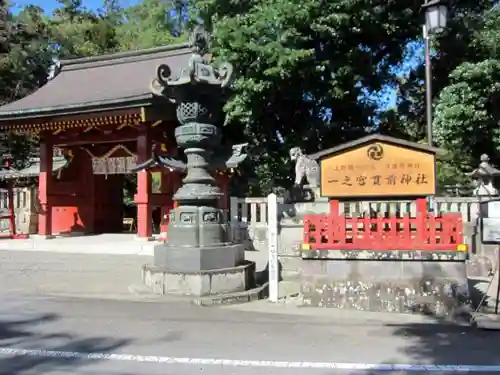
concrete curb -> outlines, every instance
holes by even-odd
[[[472,321],[473,325],[479,329],[488,330],[500,330],[500,315],[491,314],[487,314],[475,313]]]
[[[195,305],[202,306],[214,306],[225,305],[240,304],[257,300],[267,298],[268,294],[268,282],[258,287],[242,292],[231,293],[218,295],[208,296],[198,298],[191,300]]]

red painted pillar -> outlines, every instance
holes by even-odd
[[[40,141],[40,168],[38,196],[40,209],[38,216],[38,235],[51,236],[52,234],[52,203],[50,194],[52,189],[53,179],[52,173],[53,167],[53,152],[52,141],[49,135],[44,135]]]
[[[137,235],[141,238],[148,238],[152,237],[152,217],[151,194],[151,173],[145,169],[137,173],[137,193],[134,198],[137,209]],[[152,145],[149,132],[149,126],[143,125],[140,129],[140,133],[137,139],[137,163],[141,163],[145,161],[150,157]]]

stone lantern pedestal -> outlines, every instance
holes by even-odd
[[[176,105],[177,118],[180,124],[174,131],[177,145],[184,150],[186,161],[155,155],[147,162],[137,167],[137,170],[159,165],[185,173],[183,184],[172,198],[180,203],[178,207],[171,211],[168,229],[168,241],[155,247],[154,265],[146,265],[143,270],[144,282],[157,292],[200,296],[227,293],[242,292],[251,287],[255,266],[244,259],[244,244],[231,243],[230,229],[225,212],[218,208],[218,201],[223,195],[211,173],[215,169],[237,167],[247,156],[241,152],[244,145],[233,146],[232,153],[227,153],[220,148],[222,107],[229,94],[228,87],[233,70],[231,65],[227,63],[215,68],[203,56],[208,52],[209,36],[202,27],[197,27],[192,35],[191,42],[193,53],[188,64],[180,73],[179,78],[172,78],[170,68],[166,65],[159,66],[156,79],[152,82],[152,90],[156,95],[165,97]]]

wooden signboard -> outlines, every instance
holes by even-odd
[[[372,141],[327,155],[320,160],[321,178],[321,195],[325,197],[340,198],[393,196],[425,196],[435,194],[435,153],[373,139]]]

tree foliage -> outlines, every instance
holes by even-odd
[[[8,3],[2,2],[0,6],[0,104],[5,104],[23,97],[29,94],[46,82],[46,73],[51,60],[48,45],[48,30],[42,16],[40,7],[28,6],[16,16],[12,14]],[[13,134],[0,134],[0,158],[5,154],[11,154],[18,166],[23,166],[35,146],[33,139]]]
[[[449,96],[446,92],[450,86],[464,82],[454,71],[464,64],[479,62],[485,58],[484,34],[487,29],[493,30],[489,15],[493,10],[493,2],[489,0],[449,2],[448,26],[445,33],[435,36],[431,40],[432,91],[434,115],[434,138],[435,144],[447,149],[450,153],[448,159],[438,163],[438,181],[440,186],[468,183],[465,170],[477,161],[477,152],[462,143],[444,141],[441,129],[443,114],[443,110],[450,111],[449,106],[440,99],[441,95]],[[397,91],[398,95],[396,106],[381,115],[382,132],[396,134],[415,141],[427,141],[427,134],[425,112],[426,108],[425,102],[423,41],[417,41],[407,46],[406,57],[400,64],[393,69],[396,78],[394,87]],[[449,120],[450,127],[448,129],[450,135],[456,130]],[[485,27],[488,21],[490,26]]]
[[[45,14],[39,7],[29,6],[14,16],[7,3],[2,3],[0,38],[0,100],[5,103],[27,95],[46,81],[50,60],[79,57],[159,46],[185,40],[186,26],[201,18],[213,32],[213,51],[216,61],[230,61],[236,69],[235,94],[226,106],[226,142],[249,141],[252,166],[241,172],[251,183],[243,185],[253,194],[266,194],[275,187],[291,185],[291,172],[288,151],[293,146],[302,147],[306,153],[328,148],[375,131],[417,141],[425,141],[425,108],[420,34],[422,21],[420,0],[170,0],[142,0],[126,7],[118,0],[104,0],[101,8],[95,11],[84,8],[81,0],[60,0],[53,14]],[[448,32],[433,41],[433,94],[436,99],[435,116],[436,140],[444,147],[456,151],[452,161],[439,164],[443,183],[459,182],[464,165],[473,163],[481,152],[488,151],[494,159],[500,138],[498,134],[498,116],[495,106],[499,90],[497,45],[500,40],[500,18],[491,0],[468,0],[450,3]],[[381,112],[379,100],[390,87],[398,92],[395,107]]]
[[[434,123],[437,140],[445,147],[454,152],[453,164],[459,169],[464,169],[464,166],[475,166],[481,154],[488,153],[495,163],[500,162],[498,151],[500,147],[500,111],[498,105],[500,97],[500,54],[497,47],[500,40],[500,10],[496,7],[485,13],[484,21],[480,28],[476,30],[470,42],[469,50],[476,52],[453,70],[449,76],[449,84],[441,91],[437,102]]]
[[[177,21],[168,15],[176,5],[167,1],[159,0],[144,0],[134,5],[126,8],[122,10],[122,18],[116,30],[118,44],[121,51],[126,51],[161,46],[180,42],[184,39],[183,35],[177,36],[173,31],[177,25]]]
[[[447,31],[440,35],[434,36],[431,41],[432,73],[432,92],[433,98],[437,98],[442,89],[449,84],[449,74],[462,63],[471,59],[476,55],[476,51],[470,46],[478,27],[483,23],[484,12],[491,8],[492,0],[481,0],[479,1],[463,1],[449,3],[449,9]],[[406,124],[407,131],[413,138],[418,140],[426,138],[424,70],[423,40],[421,43],[414,43],[406,52],[415,66],[410,69],[395,69],[396,75],[399,75],[397,82],[397,87],[399,95],[397,110],[399,115],[394,119]],[[401,75],[401,70],[405,71],[406,74]],[[410,61],[407,57],[406,62]]]
[[[55,50],[54,55],[59,59],[82,57],[102,54],[116,49],[118,45],[116,38],[116,34],[115,25],[108,19],[85,8],[82,4],[82,0],[59,0],[61,6],[56,8],[53,15],[49,20],[50,30],[50,41],[52,46]]]
[[[231,61],[239,73],[235,83],[236,95],[226,106],[228,123],[241,128],[242,137],[251,140],[253,161],[259,182],[265,193],[274,185],[285,185],[291,182],[289,168],[286,164],[288,150],[293,146],[300,146],[307,152],[314,152],[364,135],[373,125],[372,120],[377,114],[376,102],[365,94],[379,90],[395,79],[390,73],[391,67],[402,59],[404,47],[420,30],[420,1],[381,1],[355,0],[324,1],[312,0],[259,0],[253,1],[203,0],[196,3],[201,15],[213,28],[216,47],[214,52],[218,58]]]
[[[47,40],[47,28],[41,17],[41,9],[33,6],[25,8],[18,16],[14,17],[10,11],[8,4],[3,3],[0,12],[1,21],[0,34],[0,103],[3,104],[20,98],[30,93],[38,87],[46,82],[46,72],[50,59]]]

